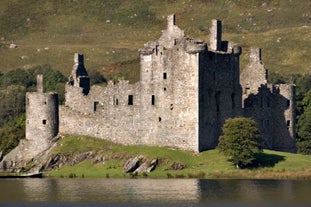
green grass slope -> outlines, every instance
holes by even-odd
[[[233,0],[229,1],[203,0],[165,0],[161,1],[145,0],[132,0],[128,1],[114,0],[73,1],[69,0],[14,0],[10,1],[6,0],[0,2],[0,71],[3,72],[18,68],[28,69],[36,65],[50,64],[54,68],[69,76],[72,66],[73,53],[77,52],[85,54],[87,68],[98,70],[107,76],[111,74],[117,74],[118,78],[129,79],[133,82],[137,81],[139,66],[137,50],[147,41],[157,39],[166,25],[166,16],[172,13],[177,14],[177,23],[190,37],[208,40],[208,36],[211,19],[216,18],[223,20],[223,39],[233,41],[243,46],[242,67],[247,63],[249,47],[261,47],[263,51],[263,60],[269,69],[281,73],[308,73],[311,69],[311,59],[309,55],[311,51],[311,1],[273,0],[269,1],[257,0]],[[7,48],[12,41],[18,45],[16,49]]]
[[[54,155],[64,154],[69,159],[75,160],[80,155],[86,152],[90,152],[94,154],[93,158],[86,159],[73,165],[69,164],[64,165],[59,169],[45,172],[46,176],[67,177],[103,177],[112,178],[131,177],[132,175],[126,174],[121,170],[127,159],[142,155],[148,159],[158,159],[159,163],[155,170],[148,174],[139,174],[138,177],[161,178],[254,178],[267,179],[290,178],[294,179],[298,178],[311,179],[311,156],[265,150],[259,160],[261,166],[255,169],[247,170],[241,170],[237,169],[221,154],[216,150],[210,150],[199,154],[185,151],[160,147],[134,146],[125,146],[114,144],[110,142],[90,137],[80,136],[66,136],[58,142],[57,146],[53,151]],[[171,167],[174,163],[180,163],[187,167],[181,170],[172,170]],[[103,161],[94,163],[95,157],[102,157]]]

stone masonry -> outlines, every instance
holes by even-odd
[[[26,139],[21,141],[19,146],[6,155],[0,163],[0,170],[14,171],[23,169],[28,163],[36,162],[46,159],[59,134],[68,134],[87,135],[126,145],[139,145],[162,146],[199,152],[217,147],[222,127],[226,119],[239,116],[251,117],[255,120],[260,131],[263,148],[291,152],[295,152],[295,86],[291,84],[272,85],[267,82],[268,73],[261,59],[261,49],[251,48],[249,63],[240,75],[240,55],[242,51],[241,47],[230,42],[222,40],[222,24],[220,20],[212,20],[209,45],[202,40],[189,38],[175,23],[175,15],[169,15],[167,29],[163,31],[161,37],[157,40],[148,42],[139,50],[140,58],[140,81],[131,85],[128,81],[121,81],[116,84],[109,80],[107,87],[94,86],[90,87],[90,83],[87,71],[84,66],[84,56],[80,54],[75,54],[73,70],[65,87],[65,105],[59,106],[57,93],[44,93],[42,74],[37,77],[37,92],[27,92],[26,97]]]
[[[226,118],[241,116],[251,117],[256,121],[261,133],[264,148],[295,152],[295,86],[290,84],[274,85],[267,83],[267,71],[261,61],[261,49],[251,49],[250,62],[240,77],[240,62],[239,58],[242,51],[241,47],[230,42],[221,40],[221,20],[212,20],[212,26],[210,32],[210,42],[209,47],[206,42],[189,38],[184,33],[175,23],[175,15],[169,15],[167,29],[162,32],[162,36],[157,40],[148,42],[139,50],[140,58],[140,81],[134,84],[124,81],[115,84],[110,81],[106,87],[94,86],[90,87],[87,72],[84,66],[83,55],[75,54],[73,71],[66,86],[66,100],[65,105],[59,107],[59,132],[63,134],[71,134],[88,135],[127,145],[142,145],[163,146],[189,150],[197,152],[215,148],[218,142],[218,138],[221,134],[221,128]]]

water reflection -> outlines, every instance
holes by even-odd
[[[167,179],[163,180],[153,179],[35,179],[37,180],[28,179],[26,180],[19,180],[23,183],[25,195],[23,199],[27,201],[48,201],[71,202],[123,202],[178,202],[182,201],[197,202],[199,198],[198,180],[193,179],[181,180],[173,179],[169,180]]]
[[[258,204],[258,205],[270,203],[277,204],[311,204],[311,181],[293,180],[207,180],[185,179],[84,179],[0,179],[0,204],[4,202],[27,202],[70,203],[153,203],[205,204],[218,203]]]

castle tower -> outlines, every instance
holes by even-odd
[[[222,24],[220,20],[215,19],[213,20],[212,21],[212,25],[210,29],[210,49],[215,51],[219,51],[221,50],[222,38]]]
[[[43,93],[43,76],[38,74],[37,79],[37,92],[30,92],[26,93],[26,140],[31,140],[36,142],[36,147],[41,149],[47,146],[47,139],[55,137],[58,133],[59,122],[58,113],[58,95],[55,93]]]
[[[89,77],[87,72],[84,66],[84,58],[83,54],[74,53],[74,63],[72,72],[70,77],[69,78],[69,84],[75,87],[80,87],[83,89],[82,91],[84,95],[87,95],[89,93],[90,87]]]
[[[184,31],[179,28],[176,24],[175,20],[175,16],[174,14],[167,16],[167,29],[163,31],[162,30],[162,35],[159,39],[159,45],[161,45],[165,47],[166,48],[173,48],[177,43],[179,41],[185,36]]]

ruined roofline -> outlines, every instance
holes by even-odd
[[[221,51],[222,49],[222,24],[221,20],[215,19],[212,20],[212,25],[210,29],[210,49],[216,51]]]
[[[257,62],[261,64],[263,64],[262,59],[262,49],[260,48],[254,48],[252,47],[250,51],[250,62]]]
[[[38,74],[37,77],[37,84],[36,85],[38,94],[39,93],[43,93],[44,92],[43,79],[43,74]]]
[[[74,56],[74,63],[75,65],[84,64],[84,55],[83,54],[75,53]]]

